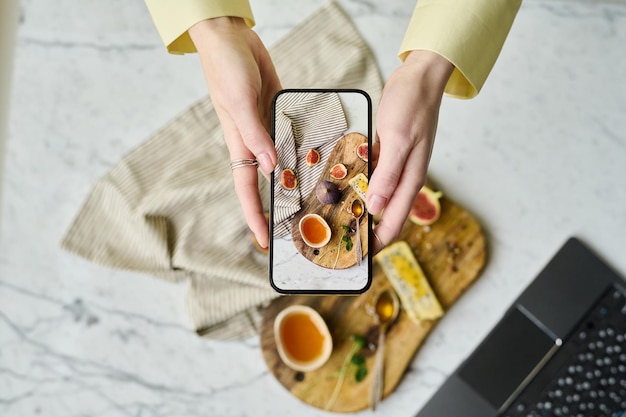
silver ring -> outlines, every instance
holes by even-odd
[[[238,159],[230,162],[231,170],[238,168],[252,166],[258,166],[259,164],[257,160],[255,159]]]
[[[386,246],[379,237],[376,233],[377,232],[372,231],[376,239],[384,249],[385,245]]]

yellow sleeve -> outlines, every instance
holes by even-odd
[[[461,98],[470,98],[475,96],[481,89],[498,56],[511,27],[522,0],[418,0],[399,53],[400,57],[403,61],[411,50],[428,50],[439,54],[452,63],[455,68],[446,86],[445,92],[451,96]]]
[[[244,19],[249,27],[253,27],[255,22],[248,0],[144,0],[163,41],[169,52],[175,54],[194,53],[196,49],[187,31],[192,26],[199,21],[212,18],[226,16],[240,17]]]

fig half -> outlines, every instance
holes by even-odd
[[[347,175],[347,170],[346,166],[340,163],[335,165],[330,169],[330,173],[329,173],[332,178],[340,180],[346,177]]]
[[[306,163],[308,167],[312,167],[318,164],[320,160],[320,156],[319,152],[315,149],[310,149],[307,154],[306,157]]]
[[[443,194],[439,191],[434,191],[424,185],[417,195],[414,201],[409,214],[409,220],[416,225],[424,226],[431,225],[439,219],[441,208],[439,200]]]
[[[297,184],[297,178],[293,170],[292,170],[288,168],[282,171],[280,177],[280,182],[283,188],[287,190],[293,190],[296,188]]]
[[[356,153],[358,157],[362,160],[366,162],[368,162],[368,156],[369,148],[368,143],[363,143],[359,145],[358,145],[356,149]]]

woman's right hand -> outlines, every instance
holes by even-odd
[[[416,195],[424,184],[436,133],[440,105],[446,84],[454,68],[452,64],[438,54],[429,51],[417,50],[411,52],[404,62],[391,76],[384,87],[377,115],[377,140],[372,151],[372,159],[374,166],[367,194],[367,205],[369,213],[376,215],[382,212],[381,220],[375,229],[374,254],[398,236],[406,220]]]

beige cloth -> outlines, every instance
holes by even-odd
[[[250,244],[248,229],[234,191],[228,153],[223,141],[220,125],[210,100],[206,98],[193,105],[121,160],[110,172],[97,182],[62,241],[63,248],[94,262],[110,267],[143,272],[175,282],[186,281],[190,283],[187,300],[188,311],[194,327],[200,335],[221,339],[246,337],[258,331],[263,306],[279,295],[269,286],[267,259],[255,251]],[[360,88],[369,93],[375,108],[379,100],[382,86],[381,78],[373,55],[342,10],[332,2],[321,8],[274,46],[270,51],[284,88]],[[260,175],[260,189],[266,205],[268,201],[269,183]]]

